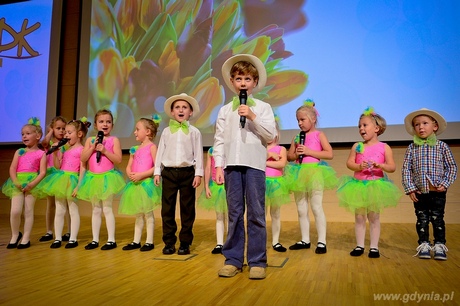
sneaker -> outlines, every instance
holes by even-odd
[[[132,250],[141,248],[141,244],[139,243],[131,242],[131,243],[123,247],[122,250]]]
[[[101,247],[101,250],[110,250],[116,248],[117,246],[116,242],[108,241],[105,245]]]
[[[218,271],[218,275],[221,277],[228,277],[226,278],[232,277],[241,272],[241,269],[236,267],[237,266],[229,265],[225,265]]]
[[[74,248],[78,246],[78,242],[75,240],[71,240],[66,244],[65,248],[67,249]]]
[[[56,240],[51,244],[50,248],[54,249],[59,248],[60,248],[62,243],[60,240]]]
[[[350,253],[350,255],[356,257],[361,256],[364,252],[364,248],[359,246],[355,247]]]
[[[141,252],[150,251],[154,249],[154,244],[152,243],[145,243],[140,249]]]
[[[51,241],[53,238],[53,234],[51,233],[46,233],[46,234],[42,236],[39,240],[41,242]]]
[[[66,241],[66,242],[70,240],[70,233],[67,233],[62,236],[62,241]]]
[[[295,244],[290,246],[289,249],[292,250],[309,249],[310,247],[310,243],[307,243],[303,241],[300,241],[296,243]]]
[[[327,253],[327,251],[326,244],[322,243],[323,242],[318,242],[317,246],[315,250],[315,253],[318,254],[323,254]]]
[[[98,247],[99,247],[99,243],[95,241],[93,241],[91,242],[85,246],[85,249],[88,250],[94,249]]]
[[[434,252],[434,259],[437,260],[447,260],[446,252],[448,251],[447,247],[444,244],[440,243],[436,243],[432,249]]]
[[[380,256],[379,250],[376,248],[371,248],[368,255],[369,258],[379,258]]]
[[[223,245],[219,244],[210,252],[213,254],[222,254]]]
[[[430,254],[431,249],[430,244],[427,242],[422,242],[417,248],[417,253],[413,257],[418,256],[418,258],[423,259],[430,259],[431,257],[431,252]]]
[[[261,267],[251,267],[249,273],[249,279],[264,279],[266,276],[265,268]]]
[[[286,252],[287,249],[279,243],[276,243],[276,244],[272,246],[275,251],[280,252]]]

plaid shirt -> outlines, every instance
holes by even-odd
[[[405,193],[408,194],[417,191],[424,193],[428,193],[430,184],[435,187],[442,185],[447,189],[455,180],[457,176],[457,166],[453,156],[452,152],[447,144],[441,141],[437,140],[435,146],[430,146],[426,144],[420,146],[413,143],[407,148],[404,159],[402,170],[402,183]]]

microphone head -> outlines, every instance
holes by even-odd
[[[245,89],[241,89],[239,95],[241,97],[246,97],[247,99],[247,90]]]
[[[60,146],[62,144],[63,145],[67,143],[70,139],[68,138],[62,138],[59,142]]]
[[[102,143],[103,138],[104,136],[104,132],[102,131],[98,131],[97,136],[97,138],[96,136],[98,142]]]

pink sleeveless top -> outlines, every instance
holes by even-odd
[[[216,181],[216,174],[215,161],[213,157],[213,147],[210,147],[208,151],[209,156],[210,154],[211,162],[211,177],[214,182]]]
[[[131,167],[131,171],[136,172],[143,172],[148,170],[154,167],[154,162],[150,151],[151,147],[155,144],[151,144],[141,148],[137,148],[133,155],[133,161]]]
[[[319,137],[320,133],[320,131],[313,131],[315,132],[308,133],[306,134],[305,141],[304,145],[310,149],[316,151],[320,151],[323,149],[322,148]],[[320,160],[314,157],[310,156],[305,156],[302,161],[302,163],[316,163],[320,161]]]
[[[385,143],[379,142],[371,146],[364,146],[364,152],[356,154],[355,162],[358,164],[362,163],[364,161],[369,162],[373,161],[380,164],[385,162]],[[361,180],[373,180],[378,179],[384,177],[384,174],[381,168],[371,168],[369,169],[362,169],[364,170],[354,172],[354,178]]]
[[[269,177],[278,177],[283,175],[283,170],[281,169],[277,169],[266,166],[266,176]],[[274,152],[280,154],[281,150],[281,146],[278,145],[273,147],[268,150],[270,152]]]
[[[103,154],[101,154],[101,158],[100,163],[97,163],[96,159],[97,151],[94,151],[90,157],[88,163],[89,171],[93,172],[94,173],[103,173],[113,169],[114,168],[114,164]],[[114,136],[104,137],[103,144],[104,146],[108,151],[113,153],[114,141]]]
[[[22,156],[21,154],[18,158],[18,163],[17,167],[16,172],[39,172],[40,168],[40,162],[42,157],[45,153],[45,152],[41,150],[37,150],[35,151],[26,151]]]
[[[64,171],[75,172],[79,172],[80,170],[80,159],[83,148],[83,146],[78,147],[67,150],[64,152],[60,169]]]

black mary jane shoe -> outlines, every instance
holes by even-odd
[[[101,247],[101,250],[110,250],[116,248],[117,246],[116,242],[108,241],[105,245]]]
[[[350,252],[350,254],[351,256],[356,257],[361,256],[364,252],[364,248],[359,246],[358,246]]]
[[[85,246],[85,249],[88,250],[94,249],[98,247],[99,247],[99,243],[95,241],[93,241],[91,242]]]
[[[42,236],[39,240],[40,242],[44,242],[51,241],[53,238],[53,234],[49,233],[46,233],[46,234]]]
[[[31,244],[30,245],[30,241],[25,244],[18,244],[17,249],[25,249],[29,248]]]
[[[78,246],[78,241],[74,240],[70,240],[66,245],[65,248],[67,249],[74,248]]]
[[[368,255],[369,258],[379,258],[380,256],[379,250],[376,248],[371,248]]]
[[[154,249],[154,244],[152,243],[145,243],[140,249],[141,252],[150,251]]]
[[[219,244],[210,252],[213,254],[222,254],[223,245]]]
[[[290,246],[289,249],[292,250],[309,249],[311,245],[310,243],[307,243],[303,241],[300,241],[296,243],[295,244]]]
[[[275,251],[280,252],[286,252],[287,250],[286,248],[279,243],[276,243],[276,244],[272,246]]]
[[[323,242],[318,242],[317,246],[315,250],[315,253],[318,254],[323,254],[327,253],[327,249],[326,244],[322,243]]]
[[[139,243],[131,242],[131,243],[123,247],[122,250],[132,250],[141,248],[141,244]]]
[[[61,247],[62,243],[60,240],[55,240],[50,246],[51,249],[56,249]]]
[[[20,231],[17,239],[15,243],[10,243],[7,245],[7,249],[12,249],[17,248],[18,244],[22,237],[23,236],[21,232]]]
[[[62,241],[68,242],[70,239],[70,233],[67,233],[62,236]]]

